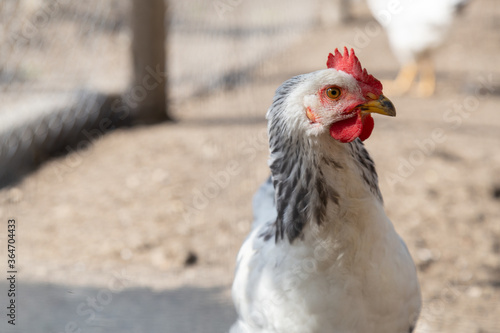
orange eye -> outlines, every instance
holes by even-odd
[[[335,100],[339,98],[341,94],[341,92],[340,88],[336,87],[331,87],[327,89],[326,92],[327,97],[333,100]]]

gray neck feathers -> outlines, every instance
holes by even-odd
[[[378,186],[377,176],[373,162],[359,138],[348,144],[342,144],[335,141],[329,136],[324,141],[319,137],[310,137],[305,134],[290,132],[285,113],[286,98],[294,88],[298,84],[306,77],[301,75],[285,82],[277,91],[268,114],[269,125],[270,161],[270,166],[275,194],[277,216],[276,220],[262,235],[266,240],[274,237],[277,242],[286,238],[291,242],[303,236],[304,229],[308,223],[315,223],[319,225],[326,223],[334,223],[335,216],[327,216],[329,211],[337,211],[342,202],[342,193],[340,189],[346,184],[338,184],[335,182],[343,177],[330,177],[333,172],[341,173],[354,166],[357,170],[349,173],[359,179],[366,191],[382,202],[382,198]],[[334,150],[328,149],[328,145],[336,146]],[[333,156],[332,151],[337,152],[340,156]],[[327,209],[333,207],[337,209]]]

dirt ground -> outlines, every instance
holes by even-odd
[[[1,245],[7,238],[6,218],[15,218],[17,222],[18,286],[18,325],[13,327],[0,318],[0,331],[6,332],[134,332],[225,332],[235,317],[230,298],[230,287],[237,252],[251,225],[251,196],[268,175],[265,113],[277,86],[293,75],[324,68],[328,52],[347,44],[355,47],[362,64],[379,79],[395,77],[398,67],[382,32],[366,37],[366,28],[372,20],[361,9],[356,21],[342,27],[317,27],[279,55],[266,61],[241,85],[203,97],[174,102],[173,107],[177,123],[117,130],[103,137],[98,133],[89,133],[89,148],[49,161],[14,187],[0,189]],[[376,162],[387,213],[406,242],[417,264],[425,304],[416,332],[491,333],[500,331],[500,112],[500,8],[495,0],[475,0],[457,21],[447,43],[436,55],[438,83],[436,95],[425,100],[410,96],[390,97],[399,111],[395,119],[377,117],[374,133],[365,144]],[[0,286],[2,295],[7,294],[5,280]],[[7,258],[6,246],[1,246],[0,255]]]

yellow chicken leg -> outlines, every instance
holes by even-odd
[[[433,95],[435,91],[436,83],[435,71],[433,62],[430,57],[426,57],[419,60],[418,67],[420,75],[419,82],[417,88],[417,97],[429,97]]]
[[[400,70],[395,80],[393,81],[383,82],[384,88],[387,93],[387,95],[391,96],[400,96],[406,94],[410,89],[414,81],[418,71],[418,67],[416,63],[412,62],[403,66]]]

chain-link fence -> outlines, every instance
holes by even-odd
[[[65,0],[5,0],[0,3],[0,42],[2,46],[0,56],[0,92],[2,99],[0,106],[0,185],[11,183],[52,154],[68,151],[68,147],[77,145],[83,130],[101,126],[104,120],[108,129],[127,124],[113,110],[119,109],[120,102],[127,104],[127,97],[134,93],[129,87],[132,75],[130,50],[131,36],[130,20],[132,7],[130,2],[117,0],[72,2]],[[258,1],[193,1],[169,2],[170,18],[167,22],[168,38],[167,56],[170,103],[175,104],[194,96],[232,87],[248,79],[248,74],[264,59],[282,50],[319,20],[319,7],[324,1],[307,2],[303,1],[278,1],[272,2]]]

